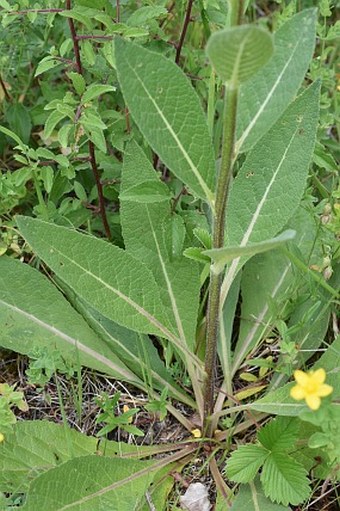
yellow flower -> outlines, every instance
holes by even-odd
[[[326,373],[324,369],[320,368],[315,371],[311,371],[307,373],[297,369],[294,373],[294,377],[297,383],[291,390],[290,393],[291,397],[296,400],[300,400],[305,399],[306,403],[311,410],[316,410],[320,407],[321,401],[320,397],[325,397],[332,393],[333,387],[324,383],[326,378]]]
[[[196,438],[201,438],[202,436],[202,434],[201,430],[197,428],[198,429],[193,429],[191,432],[195,439]]]
[[[0,432],[0,443],[1,443],[5,440],[5,436]]]

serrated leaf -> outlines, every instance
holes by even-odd
[[[131,143],[126,149],[122,174],[121,195],[121,221],[126,250],[148,265],[160,287],[160,294],[163,305],[171,318],[172,323],[177,325],[177,334],[183,342],[194,350],[200,285],[197,265],[193,262],[184,258],[181,254],[177,257],[173,257],[173,228],[171,211],[169,202],[155,202],[143,203],[132,200],[126,200],[126,193],[133,187],[144,185],[148,186],[152,181],[165,191],[166,185],[160,181],[151,164],[140,147],[135,143]]]
[[[274,236],[285,225],[299,205],[305,188],[308,171],[308,166],[313,152],[318,116],[319,94],[320,83],[316,82],[312,85],[291,104],[281,118],[251,151],[232,185],[227,207],[227,244],[244,247],[251,242],[259,242]],[[227,271],[222,287],[222,304],[236,274],[248,258],[238,258],[233,260]]]
[[[270,61],[250,80],[240,88],[239,105],[237,117],[237,138],[236,151],[247,151],[269,130],[287,107],[297,93],[306,72],[314,51],[315,39],[316,9],[307,9],[296,15],[282,26],[274,36],[274,52]]]
[[[30,354],[32,350],[46,348],[52,351],[57,350],[67,360],[76,366],[78,363],[117,377],[142,383],[90,328],[84,320],[70,305],[63,296],[44,276],[34,269],[11,258],[0,257],[0,321],[2,334],[0,341],[1,346],[23,354]]]
[[[130,329],[144,333],[153,333],[169,339],[183,352],[198,363],[197,358],[189,352],[177,337],[163,309],[158,287],[149,269],[142,263],[125,251],[102,240],[62,227],[28,217],[17,217],[17,221],[20,231],[32,248],[46,263],[54,272],[82,298],[105,316]]]
[[[307,471],[297,461],[283,453],[273,452],[266,460],[262,469],[261,480],[265,495],[273,501],[286,506],[289,504],[296,505],[300,504],[309,497],[310,491],[309,482],[307,476]]]
[[[271,35],[262,28],[251,25],[243,25],[229,28],[216,32],[210,37],[206,48],[206,52],[217,74],[221,77],[224,82],[229,82],[235,87],[251,78],[269,59],[273,52],[273,44]]]
[[[35,511],[39,509],[45,509],[51,511],[59,511],[70,509],[77,511],[90,511],[102,509],[118,509],[122,511],[131,511],[135,505],[141,506],[145,501],[145,494],[154,477],[153,466],[158,466],[154,463],[149,461],[139,461],[127,459],[102,457],[98,456],[83,456],[69,461],[42,474],[33,481],[27,494],[26,504],[22,507],[24,511]]]
[[[83,95],[82,98],[82,102],[83,104],[93,100],[103,94],[116,91],[116,87],[110,85],[100,84],[91,84],[86,90]]]
[[[271,250],[279,247],[291,240],[294,239],[296,232],[290,229],[285,231],[278,236],[274,238],[257,243],[250,244],[245,246],[233,247],[228,246],[223,248],[206,250],[203,253],[211,258],[214,263],[214,271],[219,274],[227,263],[238,257],[251,256]]]
[[[240,485],[239,491],[235,500],[234,500],[230,511],[291,511],[291,508],[274,503],[265,497],[263,490],[257,477],[254,482],[252,482],[248,485]],[[217,507],[216,511],[225,511],[225,504],[221,504],[221,508]]]
[[[262,445],[267,449],[271,451],[285,451],[293,449],[299,435],[299,424],[295,418],[280,417],[273,420],[260,429],[257,436]]]
[[[147,141],[169,169],[190,188],[195,195],[212,203],[215,184],[215,166],[213,150],[207,124],[198,97],[183,72],[172,62],[160,55],[132,43],[117,38],[115,42],[116,60],[118,76],[125,100],[134,119]]]
[[[233,452],[229,460],[228,460],[226,469],[227,477],[236,482],[241,483],[247,483],[255,478],[259,470],[269,455],[269,451],[259,445],[243,445]]]
[[[133,452],[128,444],[108,441],[99,443],[97,438],[85,435],[62,425],[40,420],[29,421],[25,420],[14,424],[10,433],[6,434],[5,441],[0,444],[0,491],[12,493],[25,490],[32,480],[42,473],[64,462],[76,457],[97,453],[109,456],[118,456],[124,453]],[[137,447],[135,452],[143,456],[143,447]],[[145,456],[149,450],[145,448]]]

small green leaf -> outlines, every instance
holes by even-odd
[[[63,63],[59,60],[52,56],[47,56],[40,61],[35,72],[35,77],[36,77],[49,70],[58,66],[62,64]]]
[[[183,255],[188,258],[205,264],[210,263],[210,259],[208,256],[204,255],[204,250],[200,247],[189,247],[184,250]]]
[[[213,66],[218,74],[224,82],[230,82],[235,88],[240,83],[246,81],[258,71],[269,59],[273,52],[273,44],[271,35],[263,29],[252,25],[245,25],[241,26],[229,28],[214,33],[210,38],[206,48],[206,52]]]
[[[168,12],[166,8],[159,6],[144,6],[134,11],[126,21],[127,25],[135,27],[137,26],[141,26],[147,23],[152,19],[156,19],[162,16],[167,16]]]
[[[91,84],[86,90],[83,95],[82,98],[82,102],[83,104],[88,102],[98,97],[99,96],[108,92],[112,92],[116,91],[116,87],[110,85],[98,84]]]
[[[44,129],[44,136],[45,138],[49,138],[52,134],[56,126],[60,121],[66,117],[66,114],[58,111],[59,110],[54,110],[49,116],[46,121]]]
[[[17,134],[5,127],[1,126],[0,127],[0,132],[4,133],[7,136],[13,139],[18,145],[21,149],[24,149],[26,147],[24,143],[19,137]]]
[[[80,73],[73,72],[69,72],[67,75],[72,82],[74,88],[78,95],[82,95],[85,91],[86,85],[85,81],[83,77]]]
[[[226,247],[218,249],[205,250],[203,253],[211,258],[214,262],[214,270],[216,273],[220,273],[228,262],[234,259],[245,256],[252,256],[256,254],[265,252],[279,247],[295,237],[296,232],[292,230],[286,230],[277,237],[257,243],[253,243],[248,245],[236,247]]]
[[[30,138],[32,126],[31,118],[27,109],[20,103],[15,103],[8,108],[6,112],[6,118],[10,127],[20,138],[26,145]]]
[[[232,480],[239,483],[247,483],[254,479],[262,465],[270,454],[268,450],[259,445],[243,445],[233,452],[227,463],[227,468],[226,472],[228,477]]]
[[[95,145],[98,149],[104,153],[106,153],[107,149],[105,137],[103,132],[102,129],[93,126],[89,129],[85,124],[84,126],[85,132],[88,137]]]

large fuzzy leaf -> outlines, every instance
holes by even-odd
[[[115,377],[142,385],[142,381],[128,369],[125,365],[95,333],[84,320],[81,315],[76,312],[57,289],[40,273],[27,265],[6,257],[0,257],[0,316],[1,332],[0,345],[23,354],[28,354],[37,349],[45,348],[59,353],[70,362],[75,365],[79,362],[83,365],[102,371]]]
[[[241,87],[240,91],[237,124],[237,151],[247,151],[266,133],[277,120],[297,93],[312,58],[315,42],[316,9],[308,9],[296,15],[279,29],[274,37],[274,52],[270,61],[250,80]]]
[[[17,221],[20,231],[32,248],[61,279],[83,299],[106,317],[126,327],[139,332],[158,334],[171,340],[180,350],[200,364],[177,337],[162,305],[159,293],[159,289],[152,274],[144,264],[133,257],[125,251],[102,240],[62,227],[28,217],[18,217]]]
[[[140,147],[133,142],[127,149],[124,159],[121,190],[121,221],[126,250],[147,265],[152,272],[160,288],[161,297],[165,307],[171,310],[172,321],[177,327],[177,335],[194,351],[200,285],[198,264],[182,256],[180,250],[178,255],[174,254],[175,238],[178,230],[184,231],[181,218],[171,213],[170,202],[140,202],[139,196],[133,196],[130,191],[134,188],[139,188],[143,185],[148,186],[153,190],[158,186],[167,189],[166,185],[160,181],[156,173]],[[165,196],[165,191],[160,196]]]
[[[266,31],[261,28],[251,25],[245,25],[241,26],[228,28],[214,33],[209,40],[206,48],[206,52],[213,66],[218,74],[224,82],[230,82],[234,87],[247,80],[252,76],[266,63],[273,53],[273,44],[271,35]]]
[[[215,184],[215,166],[213,150],[207,124],[198,98],[189,81],[181,70],[172,62],[157,54],[130,42],[117,38],[115,42],[117,73],[125,100],[134,119],[145,138],[167,167],[180,179],[186,184],[195,195],[211,203],[213,199]]]
[[[36,511],[41,508],[51,511],[87,511],[116,509],[120,511],[129,511],[145,503],[145,494],[154,477],[152,470],[153,462],[95,456],[89,456],[76,458],[44,473],[33,481],[28,491],[26,503],[23,507],[23,511]]]
[[[122,443],[108,441],[98,442],[98,438],[87,436],[67,427],[50,422],[34,420],[17,422],[13,427],[11,433],[7,433],[4,442],[0,444],[0,491],[7,492],[21,492],[25,490],[32,480],[42,473],[73,458],[93,454],[112,456],[119,456],[123,454],[132,454],[142,456],[149,456],[150,448],[134,446]]]
[[[239,334],[234,353],[232,371],[233,375],[248,353],[257,346],[282,310],[286,301],[290,298],[289,291],[296,279],[293,263],[281,252],[270,252],[253,258],[247,262],[242,273],[241,288],[242,301],[241,308],[241,317]],[[311,213],[301,206],[287,226],[296,231],[296,236],[290,248],[298,248],[304,259],[305,264],[309,265],[318,260],[320,247],[316,241],[316,225]]]
[[[308,171],[308,166],[313,152],[318,116],[320,83],[314,83],[290,105],[281,118],[251,151],[235,180],[231,189],[227,207],[227,239],[226,246],[238,245],[242,247],[250,243],[260,242],[273,236],[282,229],[299,205],[305,188]],[[222,304],[236,273],[245,262],[245,258],[237,258],[231,264],[226,274],[222,287]]]
[[[86,304],[82,304],[81,310],[87,321],[91,326],[106,342],[117,355],[123,360],[127,367],[142,379],[146,385],[150,383],[150,387],[161,391],[165,388],[168,388],[169,395],[195,408],[195,404],[183,390],[174,382],[159,356],[158,351],[148,336],[129,330],[106,318],[97,311]]]

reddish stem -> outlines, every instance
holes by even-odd
[[[176,64],[179,64],[180,57],[186,34],[188,27],[190,21],[192,8],[193,4],[193,0],[188,0],[187,9],[186,8],[186,13],[183,25],[182,30],[177,48],[175,60]]]
[[[89,141],[88,144],[90,157],[90,161],[93,173],[95,179],[98,192],[98,198],[101,216],[106,235],[108,239],[111,239],[111,233],[109,225],[107,219],[105,208],[105,204],[102,184],[100,180],[99,172],[95,156],[95,151],[93,142]]]
[[[13,11],[6,13],[9,15],[18,15],[34,13],[40,13],[42,14],[47,13],[45,14],[54,13],[58,13],[63,12],[66,10],[64,9],[53,8],[49,9],[30,9]]]
[[[76,35],[76,40],[78,41],[82,40],[97,39],[111,40],[115,37],[114,36],[104,35]]]
[[[101,216],[105,232],[108,239],[111,239],[111,233],[106,214],[104,197],[103,192],[103,187],[100,179],[98,167],[95,155],[95,150],[93,142],[89,140],[88,142],[89,154],[89,159],[96,184],[97,189],[98,193],[98,199],[100,211]],[[69,18],[69,26],[73,43],[74,52],[75,56],[77,72],[83,76],[83,70],[81,61],[79,44],[78,39],[73,20],[72,18]],[[66,9],[69,10],[71,9],[71,0],[66,0]]]

